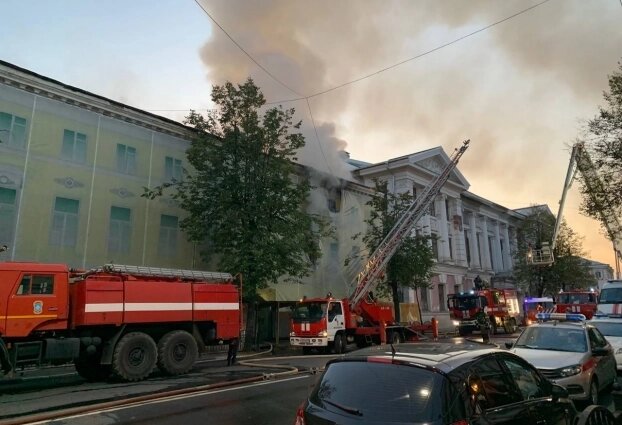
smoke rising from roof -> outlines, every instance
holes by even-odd
[[[547,203],[556,209],[569,157],[568,147],[579,133],[581,121],[592,117],[602,100],[602,91],[607,88],[607,74],[613,72],[622,54],[622,33],[619,29],[622,9],[617,2],[549,1],[525,13],[447,47],[367,79],[309,99],[322,148],[318,147],[305,100],[283,104],[296,109],[308,144],[299,161],[336,174],[340,149],[350,151],[353,158],[374,163],[440,145],[449,153],[465,139],[472,139],[471,149],[459,165],[475,192],[512,209],[535,203]],[[300,2],[277,0],[255,2],[203,1],[204,6],[241,46],[283,83],[306,96],[374,72],[472,32],[538,3],[514,0],[502,2],[480,0],[431,2],[403,0],[362,2],[357,0]],[[250,75],[262,89],[269,102],[299,97],[265,75],[216,26],[200,52],[210,83],[241,82]],[[584,221],[576,230],[583,234],[590,225]]]

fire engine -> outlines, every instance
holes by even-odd
[[[450,317],[454,322],[461,336],[470,335],[474,330],[479,330],[483,327],[491,329],[492,334],[497,333],[498,328],[503,328],[506,334],[516,333],[520,314],[516,290],[504,289],[481,289],[455,294],[449,294],[447,302],[447,306],[450,312]]]
[[[16,368],[52,363],[74,362],[77,372],[89,381],[103,379],[112,374],[129,381],[143,380],[157,367],[166,374],[177,375],[188,372],[196,361],[199,351],[211,344],[221,344],[240,335],[240,293],[231,274],[223,273],[110,264],[87,271],[76,271],[63,264],[51,264],[16,262],[0,263],[0,363],[6,375],[13,375]]]
[[[353,282],[354,290],[350,297],[341,299],[333,298],[330,294],[325,298],[311,298],[301,300],[295,307],[290,325],[290,345],[304,348],[302,353],[307,353],[312,349],[326,350],[331,349],[337,353],[344,352],[347,342],[354,342],[360,347],[374,343],[412,341],[420,339],[422,332],[430,329],[430,325],[416,324],[406,325],[396,322],[392,304],[382,303],[370,296],[378,284],[387,264],[399,247],[403,239],[411,233],[414,226],[426,213],[468,146],[470,140],[466,140],[461,147],[454,152],[449,162],[440,173],[422,192],[413,202],[369,257],[363,269],[355,278]]]
[[[556,296],[557,304],[557,312],[562,313],[579,313],[584,315],[588,320],[591,319],[596,312],[598,303],[598,294],[593,290],[572,290],[561,292]]]

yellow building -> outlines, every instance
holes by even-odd
[[[179,228],[182,212],[173,200],[167,197],[149,201],[141,196],[145,187],[152,187],[172,178],[180,178],[192,129],[175,122],[81,90],[0,61],[0,245],[5,244],[10,248],[0,255],[0,260],[21,260],[66,263],[74,267],[87,268],[110,262],[168,267],[191,268],[198,260],[193,245],[186,241]]]

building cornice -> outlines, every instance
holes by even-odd
[[[94,112],[99,114],[183,139],[192,139],[195,133],[193,128],[174,121],[104,97],[63,83],[0,60],[0,83],[44,97]]]

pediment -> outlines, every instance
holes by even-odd
[[[444,151],[441,147],[438,147],[421,152],[412,154],[409,157],[409,162],[414,166],[435,174],[439,174],[449,163],[451,159]],[[468,190],[470,185],[457,167],[451,172],[448,180]]]

